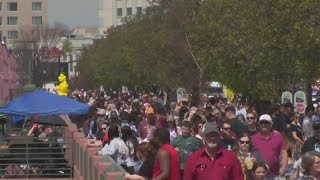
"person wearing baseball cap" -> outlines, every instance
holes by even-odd
[[[220,131],[218,125],[213,122],[209,122],[204,125],[202,133],[205,147],[191,154],[187,160],[185,166],[183,178],[185,180],[211,180],[214,176],[214,179],[221,179],[240,180],[244,180],[244,175],[238,158],[233,152],[219,147],[219,143],[221,139]]]
[[[259,152],[266,161],[268,165],[270,168],[270,178],[279,177],[277,176],[284,177],[286,172],[288,157],[287,150],[287,146],[283,137],[279,132],[273,130],[272,127],[273,124],[271,116],[267,114],[264,114],[260,116],[259,121],[260,132],[259,133],[252,136],[251,139],[252,146],[252,150],[255,151]],[[281,168],[280,166],[279,164],[281,164]]]
[[[312,123],[313,133],[314,135],[306,140],[303,145],[302,148],[302,150],[305,154],[305,152],[314,151],[320,152],[320,120],[318,117],[316,120],[315,118],[313,122]]]

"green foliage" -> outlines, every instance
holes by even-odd
[[[73,51],[73,47],[71,42],[67,39],[63,41],[63,52],[65,55],[69,53],[72,53]]]
[[[319,23],[317,22],[320,5],[320,1],[292,1],[288,0],[274,1],[240,1],[234,0],[228,1],[208,0],[203,2],[198,18],[198,26],[206,30],[196,32],[196,34],[206,37],[202,42],[211,46],[213,50],[206,48],[205,53],[217,61],[212,61],[218,80],[222,82],[238,92],[244,93],[256,98],[269,100],[279,96],[282,90],[290,88],[294,84],[303,82],[302,80],[311,82],[319,76],[319,59]]]
[[[237,92],[262,100],[269,100],[279,97],[280,92],[302,82],[312,83],[319,75],[319,47],[320,31],[318,19],[320,19],[320,1],[313,0],[303,1],[282,0],[278,1],[231,0],[227,1],[219,0],[192,1],[176,0],[162,0],[158,5],[148,8],[144,14],[123,19],[123,25],[110,28],[107,32],[107,38],[98,41],[84,51],[79,66],[80,73],[98,85],[102,84],[111,87],[118,87],[124,85],[131,87],[137,85],[145,87],[154,84],[170,89],[178,87],[185,87],[190,90],[201,92],[205,83],[211,80],[216,80],[221,82]]]

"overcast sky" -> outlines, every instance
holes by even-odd
[[[49,22],[50,24],[54,24],[56,22],[65,24],[69,26],[69,28],[79,27],[97,27],[98,25],[98,1],[100,0],[48,0],[48,16]]]

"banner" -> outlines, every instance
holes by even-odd
[[[229,101],[227,102],[232,102],[230,101],[234,100],[235,96],[234,92],[230,89],[225,86],[223,86],[223,91],[224,97]]]
[[[295,111],[299,113],[303,113],[305,112],[306,104],[306,96],[304,92],[302,91],[297,91],[294,95],[294,103]]]
[[[293,100],[292,93],[288,91],[284,91],[286,92],[283,92],[281,97],[281,101],[282,105],[284,103],[293,103]]]

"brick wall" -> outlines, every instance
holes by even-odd
[[[66,152],[66,157],[69,162],[73,164],[73,174],[74,172],[73,180],[122,180],[125,172],[122,167],[117,164],[113,160],[110,156],[103,156],[97,155],[97,151],[101,150],[102,146],[87,146],[87,140],[82,132],[78,132],[77,128],[75,124],[71,123],[70,119],[66,116],[61,116],[69,126],[65,128],[65,132],[66,138],[72,139],[71,143],[67,145],[67,149],[71,149]]]
[[[9,51],[5,45],[1,44],[1,40],[0,43],[0,102],[10,101],[10,89],[15,89],[16,87],[16,59],[14,55]]]

